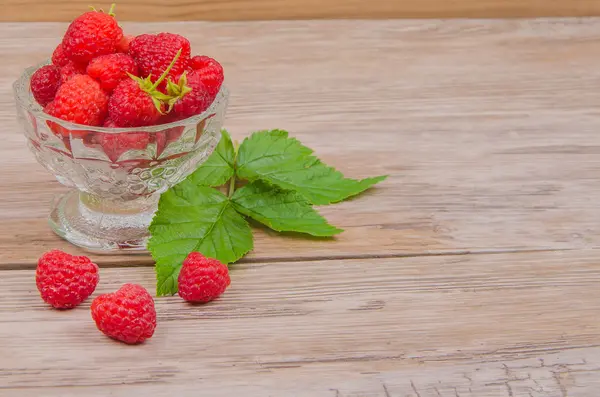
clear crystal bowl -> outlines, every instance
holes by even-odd
[[[13,86],[18,116],[30,149],[39,163],[51,172],[60,183],[73,189],[53,202],[49,218],[50,225],[57,234],[75,245],[94,251],[143,251],[148,237],[148,227],[156,210],[160,194],[183,179],[197,168],[212,153],[220,138],[220,133],[228,102],[228,92],[226,88],[221,89],[212,105],[202,114],[177,122],[155,126],[134,128],[109,128],[93,127],[70,123],[45,114],[40,106],[34,99],[29,88],[31,76],[40,65],[26,70]]]

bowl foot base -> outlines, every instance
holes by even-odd
[[[113,202],[89,194],[76,191],[72,191],[60,197],[54,204],[49,217],[49,224],[56,234],[73,244],[87,250],[102,253],[118,252],[145,253],[149,233],[148,229],[157,207],[158,195],[139,199],[127,202]]]

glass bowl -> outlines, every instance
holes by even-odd
[[[73,189],[52,203],[49,219],[50,226],[59,236],[80,247],[94,251],[143,251],[149,234],[148,227],[156,210],[160,194],[186,177],[208,158],[218,143],[228,101],[228,91],[223,86],[210,107],[202,114],[176,122],[156,126],[132,128],[106,128],[85,126],[64,121],[48,115],[34,99],[29,88],[31,76],[41,65],[27,69],[13,85],[18,117],[29,147],[39,163],[52,173],[60,183]]]

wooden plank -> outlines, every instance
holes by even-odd
[[[600,216],[595,198],[600,193],[599,164],[600,97],[593,88],[599,79],[600,19],[568,20],[406,22],[384,21],[128,24],[127,32],[168,30],[183,33],[191,38],[194,48],[223,61],[232,97],[226,125],[239,140],[250,131],[268,128],[286,128],[325,159],[354,178],[387,173],[391,178],[361,198],[321,209],[323,214],[347,231],[333,241],[309,240],[258,232],[255,251],[249,258],[260,261],[281,258],[319,258],[510,250],[538,250],[598,247],[600,240]],[[65,27],[61,24],[3,24],[0,28],[0,52],[4,57],[0,75],[2,136],[0,186],[4,198],[0,203],[0,266],[31,266],[44,249],[68,246],[50,233],[45,218],[52,196],[64,190],[33,159],[19,134],[7,89],[23,68],[39,61],[51,51]],[[150,262],[147,257],[105,257],[104,263]]]
[[[585,16],[600,15],[600,6],[596,0],[504,0],[500,1],[494,0],[372,0],[368,2],[357,0],[329,0],[325,1],[309,0],[241,0],[230,1],[204,0],[189,2],[181,0],[149,3],[141,0],[123,0],[118,3],[117,15],[121,20],[151,21],[211,20],[216,21],[247,20],[345,18],[369,19],[374,18],[499,18],[517,17],[570,16]],[[70,21],[82,10],[86,10],[89,4],[82,0],[72,0],[49,3],[41,3],[30,0],[22,2],[15,0],[4,0],[3,5],[4,12],[0,16],[0,21]]]
[[[222,298],[205,306],[187,305],[177,297],[157,299],[158,325],[155,336],[144,345],[128,348],[101,335],[90,320],[89,301],[73,311],[52,311],[38,298],[31,270],[2,271],[0,279],[0,394],[9,396],[117,396],[174,394],[184,396],[208,395],[213,396],[246,395],[450,397],[593,396],[600,385],[600,324],[596,318],[600,307],[600,253],[595,250],[571,252],[502,254],[383,259],[241,264],[232,267],[232,285]],[[102,269],[98,294],[114,290],[127,281],[153,288],[153,270],[146,268]]]

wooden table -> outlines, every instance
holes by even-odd
[[[354,178],[389,173],[391,178],[361,197],[320,211],[335,224],[347,230],[334,241],[299,239],[258,231],[253,253],[232,267],[232,286],[221,299],[204,307],[189,306],[177,298],[157,298],[158,326],[155,336],[145,345],[130,347],[111,341],[96,330],[89,313],[89,300],[80,308],[65,312],[52,311],[40,300],[34,282],[34,268],[39,255],[52,247],[79,252],[52,234],[45,219],[52,197],[65,191],[28,153],[15,119],[10,85],[23,68],[46,58],[61,36],[65,24],[0,24],[2,127],[0,190],[0,396],[204,396],[597,397],[600,386],[600,163],[600,19],[468,21],[360,21],[127,24],[128,32],[173,31],[189,36],[195,49],[223,61],[232,97],[226,125],[238,140],[254,129],[286,128],[326,160]],[[127,281],[154,287],[152,263],[148,256],[91,256],[102,268],[99,293],[111,291]]]

